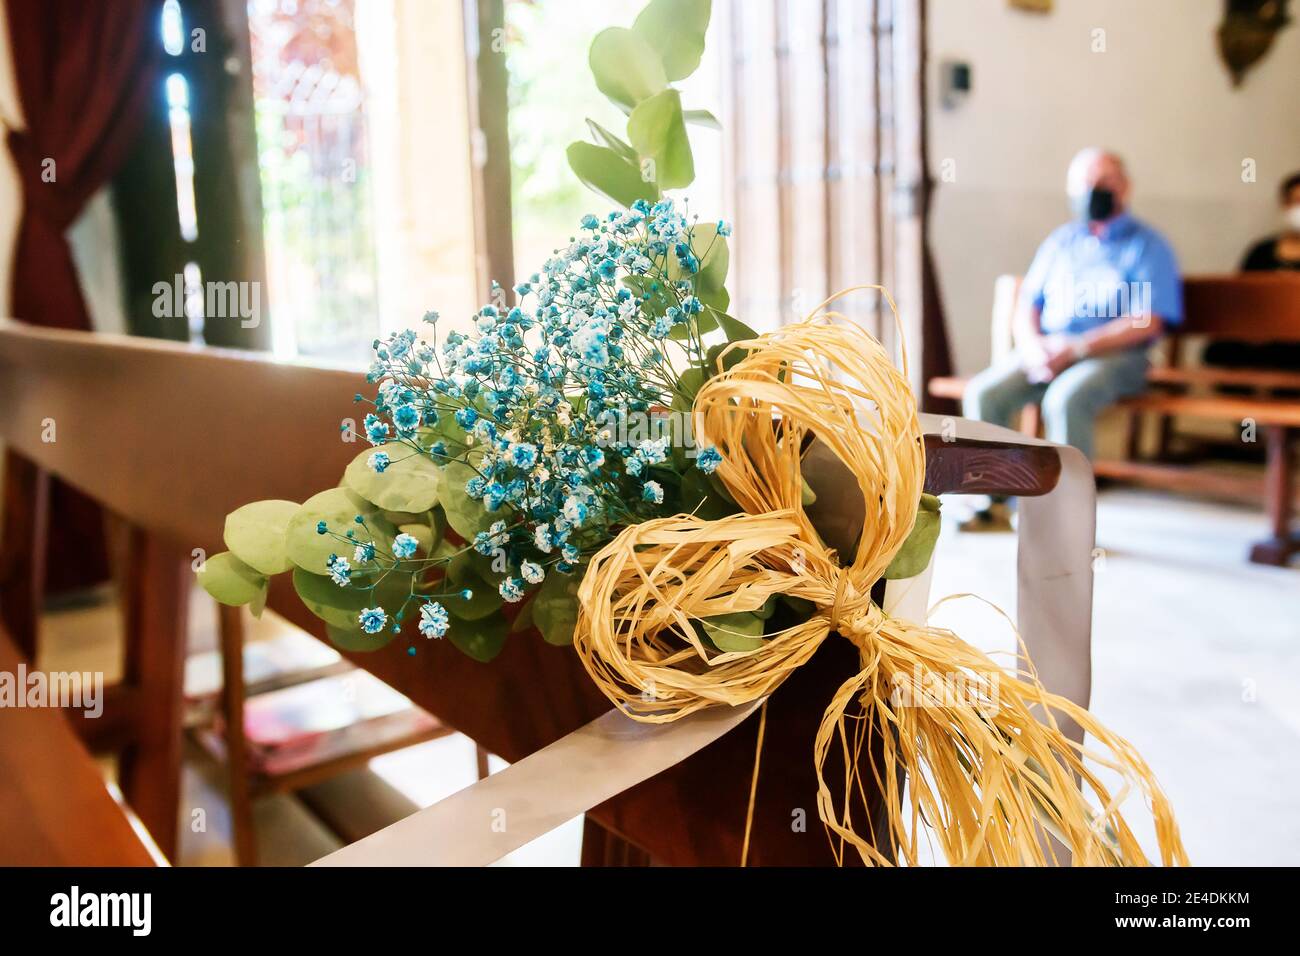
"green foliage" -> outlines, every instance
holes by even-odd
[[[552,573],[545,579],[531,603],[531,614],[533,622],[548,643],[558,645],[571,644],[577,619],[577,591],[581,578],[579,573],[568,575]]]
[[[573,171],[583,183],[625,207],[640,199],[654,202],[665,190],[683,188],[694,182],[695,170],[686,124],[690,122],[717,129],[717,120],[706,110],[683,110],[679,91],[668,84],[689,77],[700,65],[711,12],[710,0],[652,0],[638,15],[631,29],[614,27],[599,32],[590,45],[588,60],[598,90],[629,116],[626,141],[591,119],[586,122],[598,144],[571,143],[567,155]],[[721,276],[725,279],[726,265],[722,263]]]
[[[244,564],[263,575],[274,575],[288,570],[292,564],[285,553],[285,535],[288,522],[300,507],[298,503],[284,500],[266,500],[247,504],[228,515],[224,527],[224,542],[231,552]]]
[[[655,202],[659,197],[659,191],[654,181],[645,179],[638,165],[622,156],[609,147],[582,142],[574,142],[566,149],[571,168],[584,184],[621,206],[629,206],[640,198]]]
[[[753,612],[734,612],[699,620],[709,640],[721,651],[753,651],[763,646],[764,618]]]
[[[937,497],[927,494],[922,494],[913,528],[908,537],[884,573],[886,579],[903,579],[913,577],[923,572],[930,562],[940,529],[940,503]]]
[[[375,634],[367,634],[354,623],[353,627],[339,627],[327,624],[325,629],[329,641],[340,650],[352,652],[369,652],[381,649],[391,642],[396,636],[389,628]]]
[[[219,603],[233,606],[252,605],[256,615],[264,604],[268,585],[267,578],[229,552],[223,552],[205,559],[197,575],[200,585]]]
[[[472,659],[486,663],[495,658],[503,648],[509,632],[509,624],[499,609],[490,615],[466,624],[454,626],[448,631],[447,637],[455,646]]]
[[[374,543],[378,549],[389,550],[397,531],[379,512],[376,506],[345,488],[333,488],[310,497],[289,520],[286,529],[285,552],[294,565],[316,575],[325,574],[329,556],[346,551],[346,546],[330,534],[320,534],[317,529],[318,523],[324,520],[330,533],[344,535],[352,530],[356,543]],[[365,520],[364,526],[353,521],[360,514]]]
[[[399,604],[410,590],[410,574],[390,573],[372,588],[360,587],[355,584],[342,588],[327,577],[310,573],[300,568],[294,568],[292,577],[295,590],[306,608],[327,624],[342,629],[357,629],[359,612],[368,607]]]
[[[472,542],[477,533],[488,530],[494,520],[494,516],[483,508],[481,503],[470,498],[462,492],[467,482],[477,474],[473,467],[461,461],[453,461],[446,465],[443,474],[443,480],[448,490],[442,505],[448,524],[455,533],[467,542]]]
[[[679,92],[674,89],[669,89],[641,101],[631,113],[628,123],[628,133],[632,146],[639,156],[652,161],[659,189],[669,189],[685,187],[694,181],[695,173],[693,159],[687,137]]]
[[[671,81],[679,81],[691,75],[699,66],[705,47],[705,37],[711,14],[711,0],[654,0],[637,16],[633,28],[660,57],[666,77]]]
[[[667,84],[667,78],[662,60],[654,48],[638,33],[625,28],[612,27],[601,32],[593,39],[589,53],[589,64],[600,92],[627,111],[631,111],[644,100],[664,90]]]
[[[344,486],[381,509],[402,512],[426,512],[437,503],[442,470],[428,456],[416,451],[411,445],[393,441],[361,452],[348,466],[344,475]],[[386,453],[391,461],[383,472],[377,472],[366,463],[374,453]]]

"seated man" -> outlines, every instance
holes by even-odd
[[[1075,156],[1067,173],[1067,192],[1077,219],[1054,230],[1040,246],[1021,286],[1013,327],[1015,353],[974,377],[965,391],[963,415],[1005,426],[1028,403],[1040,401],[1048,440],[1071,445],[1092,456],[1095,418],[1107,405],[1145,389],[1148,344],[1182,319],[1182,286],[1174,253],[1163,236],[1128,213],[1130,186],[1122,161],[1115,154],[1089,147]],[[1005,505],[996,502],[990,510],[980,514],[970,527],[1009,527]]]

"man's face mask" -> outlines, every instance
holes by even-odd
[[[1287,207],[1284,212],[1285,221],[1289,230],[1296,233],[1300,233],[1300,204],[1292,204]]]
[[[1071,198],[1076,216],[1081,219],[1098,222],[1108,220],[1116,211],[1116,198],[1114,193],[1106,187],[1093,187],[1080,195]]]

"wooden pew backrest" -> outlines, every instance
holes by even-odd
[[[374,392],[360,373],[276,362],[264,355],[86,333],[56,332],[0,321],[0,440],[70,482],[141,528],[175,543],[183,556],[198,547],[211,554],[221,550],[225,513],[247,502],[268,497],[298,501],[338,483],[345,467],[366,445],[341,441],[339,427],[348,416],[360,423],[367,406],[351,403],[353,394]],[[513,762],[572,731],[610,709],[572,651],[517,633],[490,666],[473,661],[447,641],[418,641],[412,658],[401,638],[372,653],[347,653],[349,658],[494,753]],[[753,764],[754,742],[752,722],[674,768],[596,809],[592,816],[669,864],[732,863],[739,859],[744,812],[719,820],[718,807],[745,807]],[[756,812],[756,832],[768,831],[751,853],[751,862],[822,863],[829,861],[828,842],[815,826],[797,835],[789,827],[791,806],[812,807],[816,791],[809,750],[826,701],[856,667],[856,652],[847,641],[830,641],[773,696],[763,764],[786,769],[766,775]],[[1047,445],[1011,446],[995,441],[945,441],[928,435],[927,491],[1042,495],[1052,490],[1061,472],[1056,450]],[[304,608],[284,574],[273,581],[267,606],[324,640],[324,626]],[[163,590],[172,584],[159,577],[141,585]],[[43,440],[49,421],[55,424],[55,441]]]
[[[1194,335],[1253,342],[1300,341],[1300,277],[1283,273],[1251,273],[1247,274],[1187,276],[1184,280],[1184,320],[1172,334],[1172,338]],[[991,328],[992,352],[995,360],[1009,352],[1012,346],[1013,318],[1023,276],[1004,274],[995,279]]]

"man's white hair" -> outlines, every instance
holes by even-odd
[[[1104,158],[1108,158],[1117,164],[1121,172],[1127,176],[1123,161],[1115,152],[1098,147],[1093,146],[1083,148],[1072,158],[1067,171],[1067,194],[1071,196],[1081,195],[1086,189],[1086,177],[1088,169],[1097,161]]]

